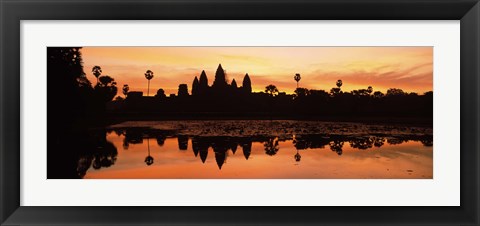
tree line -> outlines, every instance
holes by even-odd
[[[368,117],[410,117],[433,118],[433,92],[431,91],[421,94],[409,93],[397,88],[388,89],[386,93],[375,91],[372,86],[348,92],[342,90],[343,81],[339,79],[329,91],[303,88],[299,84],[301,76],[298,72],[293,77],[297,85],[293,95],[287,94],[278,89],[274,84],[268,84],[263,92],[252,92],[252,82],[247,72],[243,80],[242,86],[238,87],[235,78],[228,84],[226,72],[220,64],[216,71],[214,80],[211,86],[208,85],[208,78],[205,71],[201,72],[199,80],[196,76],[192,83],[192,89],[189,95],[188,84],[179,84],[178,94],[167,96],[163,89],[159,89],[154,97],[143,97],[142,92],[128,92],[128,84],[124,88],[125,100],[119,98],[116,112],[153,112],[161,114],[191,115],[197,115],[229,112],[237,116],[294,117],[353,117],[357,116]]]
[[[167,96],[163,89],[159,89],[154,97],[150,97],[150,82],[154,77],[154,71],[147,70],[144,75],[147,80],[147,94],[145,98],[141,92],[131,91],[128,84],[123,84],[122,90],[123,98],[119,96],[113,101],[118,92],[117,84],[114,78],[108,75],[104,75],[100,66],[95,66],[90,70],[97,80],[94,85],[87,79],[83,68],[80,47],[65,48],[49,47],[47,51],[48,57],[47,71],[48,75],[48,119],[52,121],[59,121],[58,126],[63,127],[67,125],[82,125],[94,122],[104,122],[107,116],[113,114],[119,115],[123,114],[127,115],[133,112],[140,113],[155,113],[159,116],[166,115],[182,115],[187,118],[197,115],[206,115],[206,117],[227,113],[242,117],[284,117],[291,118],[314,117],[344,117],[348,118],[363,117],[416,117],[433,119],[433,91],[421,94],[409,93],[397,88],[388,89],[386,93],[375,91],[373,87],[369,86],[364,89],[353,90],[349,92],[342,90],[343,81],[339,79],[329,91],[304,88],[300,86],[301,76],[298,72],[292,77],[297,86],[293,94],[287,94],[272,84],[266,85],[264,92],[252,92],[252,82],[247,72],[240,86],[233,80],[228,83],[227,74],[220,63],[217,69],[214,80],[210,87],[205,71],[193,79],[190,93],[187,84],[180,84],[177,95]]]

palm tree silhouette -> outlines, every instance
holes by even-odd
[[[154,163],[154,159],[150,154],[149,138],[147,138],[148,151],[148,155],[145,159],[145,162],[147,165],[148,166],[152,165]]]
[[[147,70],[145,74],[145,77],[148,81],[147,96],[149,96],[149,87],[150,81],[154,76],[154,75],[153,71],[149,70]]]
[[[299,86],[299,82],[301,79],[301,77],[299,73],[296,73],[294,77],[294,79],[297,83],[297,90]]]
[[[336,85],[339,89],[340,89],[343,84],[342,80],[337,80]]]
[[[128,84],[124,84],[123,89],[122,88],[123,94],[125,95],[125,99],[126,98],[129,91],[129,88]]]
[[[95,76],[97,80],[97,84],[98,84],[98,80],[100,75],[102,74],[102,70],[100,66],[95,66],[92,68],[92,72],[94,76]]]

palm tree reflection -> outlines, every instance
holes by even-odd
[[[154,159],[150,154],[149,138],[147,138],[148,154],[149,155],[145,158],[145,162],[147,166],[149,166],[153,164],[154,163]]]
[[[300,156],[299,151],[297,148],[297,151],[295,155],[294,156],[296,162],[300,162],[301,158],[301,154]]]
[[[118,143],[126,148],[131,144],[141,144],[146,138],[148,155],[145,157],[144,161],[147,166],[154,164],[154,159],[151,154],[150,147],[150,137],[156,139],[158,145],[162,147],[166,141],[167,137],[176,139],[178,143],[178,150],[188,150],[188,140],[191,139],[193,152],[195,159],[198,155],[200,159],[204,164],[210,151],[214,152],[215,161],[219,169],[224,168],[230,153],[229,150],[235,153],[238,147],[242,148],[244,159],[249,160],[252,154],[252,143],[263,144],[263,149],[265,154],[271,156],[275,156],[278,152],[280,148],[280,143],[290,140],[296,150],[293,156],[296,162],[300,162],[302,158],[300,150],[318,151],[327,147],[339,156],[343,154],[344,145],[348,143],[351,148],[359,150],[375,149],[381,147],[387,143],[391,145],[399,144],[412,140],[417,142],[421,142],[424,146],[433,146],[433,141],[432,136],[425,135],[415,136],[417,135],[403,136],[398,135],[389,137],[383,136],[339,136],[341,135],[330,136],[323,134],[308,134],[294,135],[289,139],[285,138],[262,136],[240,137],[213,136],[209,137],[197,136],[177,135],[164,131],[158,131],[142,128],[128,128],[115,131],[118,136],[124,136],[123,142]],[[117,150],[114,144],[106,140],[106,131],[99,131],[98,134],[91,133],[82,140],[83,146],[78,148],[79,150],[75,170],[79,178],[83,178],[90,167],[96,170],[114,165],[117,159]],[[80,151],[85,149],[84,153]]]

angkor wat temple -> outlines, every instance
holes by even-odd
[[[192,96],[216,95],[235,94],[248,94],[252,92],[251,81],[247,72],[244,77],[241,87],[238,87],[237,83],[234,78],[229,85],[227,80],[225,71],[220,63],[215,74],[215,78],[211,87],[208,84],[208,79],[206,74],[204,70],[200,73],[200,80],[196,76],[192,84],[192,93],[191,91]]]
[[[327,92],[323,90],[310,90],[303,88],[297,88],[294,95],[276,91],[276,93],[252,92],[252,81],[247,73],[244,77],[240,87],[234,78],[229,84],[226,73],[220,64],[216,71],[214,81],[210,87],[207,74],[203,71],[193,79],[191,92],[189,92],[187,84],[179,84],[178,95],[172,94],[167,97],[163,89],[158,89],[156,96],[143,96],[143,92],[129,92],[125,101],[112,101],[107,108],[107,112],[113,116],[125,117],[129,119],[145,119],[149,117],[152,119],[169,118],[199,119],[204,118],[214,119],[219,118],[277,119],[308,118],[322,119],[339,118],[358,119],[358,117],[377,118],[421,118],[431,124],[433,112],[433,92],[428,92],[422,95],[414,93],[395,92],[379,95],[373,95],[369,92],[361,92],[357,91],[345,92],[336,87],[337,92]]]

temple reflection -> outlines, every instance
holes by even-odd
[[[82,141],[82,146],[77,148],[77,155],[75,174],[79,178],[83,178],[89,169],[98,170],[113,166],[117,160],[117,147],[106,139],[107,134],[112,132],[118,136],[123,137],[123,141],[119,143],[123,148],[123,150],[128,151],[131,145],[145,145],[147,154],[144,160],[145,164],[149,166],[154,164],[155,156],[160,154],[157,149],[153,148],[150,143],[150,139],[155,139],[158,146],[163,148],[167,139],[176,139],[176,149],[179,151],[189,150],[189,144],[191,141],[191,149],[193,152],[193,158],[199,158],[202,163],[206,163],[210,152],[214,157],[218,170],[222,170],[225,166],[230,155],[234,155],[240,147],[246,162],[250,159],[254,144],[263,148],[264,154],[275,158],[275,155],[281,151],[281,143],[290,141],[296,151],[291,162],[298,162],[303,161],[302,152],[310,150],[314,151],[321,149],[329,150],[341,157],[346,144],[355,150],[364,151],[381,147],[386,144],[391,145],[398,145],[412,141],[420,142],[424,146],[429,147],[433,145],[433,137],[428,135],[416,136],[329,136],[325,134],[310,134],[292,135],[291,137],[261,136],[229,137],[231,136],[198,136],[176,135],[174,131],[166,131],[143,128],[124,128],[120,129],[101,130],[94,133],[86,133],[76,137]],[[162,161],[166,161],[162,157]]]

